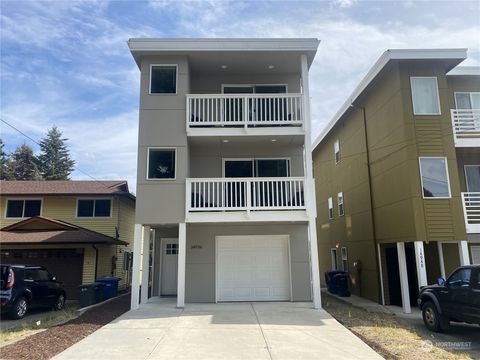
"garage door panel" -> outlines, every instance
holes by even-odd
[[[217,301],[255,301],[290,300],[290,283],[288,251],[288,236],[282,235],[264,235],[260,236],[222,236],[217,238]]]

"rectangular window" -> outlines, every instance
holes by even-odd
[[[440,106],[438,90],[437,77],[410,77],[411,84],[411,88],[413,105],[413,110],[415,115],[440,115]]]
[[[176,178],[176,149],[148,148],[147,179],[149,180],[172,180]]]
[[[89,217],[87,218],[96,217],[111,217],[111,199],[79,199],[77,203],[77,217]]]
[[[334,144],[335,164],[339,163],[340,159],[340,149],[339,140],[337,139]]]
[[[338,212],[339,216],[343,216],[344,214],[344,203],[343,192],[341,192],[337,194]]]
[[[41,200],[7,200],[6,218],[25,218],[29,217],[40,216],[41,212],[41,208],[42,202]]]
[[[480,92],[457,92],[459,93],[455,93],[455,98],[456,108],[459,109],[480,109]]]
[[[348,262],[348,255],[346,246],[341,248],[342,265],[343,271],[344,271],[348,272],[348,267],[349,269]]]
[[[330,197],[328,199],[328,209],[329,219],[333,219],[334,218],[333,203],[333,199],[334,198]]]
[[[337,252],[336,248],[332,248],[331,251],[331,270],[336,270],[338,269],[337,258]]]
[[[290,159],[224,159],[224,176],[227,177],[286,177],[290,176]]]
[[[150,91],[151,94],[175,94],[177,91],[176,87],[177,85],[177,65],[151,65]]]
[[[464,165],[466,181],[467,192],[480,192],[480,165]]]
[[[423,194],[423,198],[451,198],[447,164],[447,159],[444,157],[419,157],[421,181]]]

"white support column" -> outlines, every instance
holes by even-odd
[[[141,294],[140,303],[143,304],[147,303],[148,299],[149,277],[149,266],[150,244],[151,232],[149,226],[145,226],[144,229],[143,243],[142,264],[141,288]]]
[[[179,240],[178,255],[177,290],[177,308],[183,308],[185,304],[185,278],[186,256],[186,223],[179,223]]]
[[[420,287],[429,285],[428,284],[426,269],[426,265],[425,258],[423,241],[415,241],[414,244],[417,275],[418,285]]]
[[[468,246],[468,242],[464,240],[463,241],[459,241],[458,246],[459,250],[460,262],[461,266],[468,265],[470,265],[469,251]]]
[[[437,242],[437,247],[438,251],[439,261],[441,276],[444,279],[446,279],[445,267],[444,262],[444,258],[442,242],[438,241],[440,242]]]
[[[135,224],[134,231],[134,238],[133,259],[132,270],[131,301],[131,310],[135,310],[139,308],[139,302],[140,280],[140,268],[141,256],[142,234],[143,228],[141,224]]]
[[[305,135],[304,142],[304,156],[305,184],[304,195],[306,204],[308,219],[308,234],[310,265],[311,281],[313,304],[315,309],[321,308],[320,276],[319,272],[318,251],[316,224],[316,212],[315,185],[313,177],[313,173],[311,140],[310,136],[311,132],[310,103],[309,86],[308,63],[306,55],[301,55],[301,72],[303,103],[303,115]]]
[[[398,257],[400,280],[403,311],[408,314],[411,313],[410,299],[408,281],[408,276],[406,263],[405,248],[405,242],[397,242],[397,249]]]
[[[378,261],[379,265],[380,286],[381,294],[382,305],[385,305],[385,295],[384,290],[383,275],[382,260],[381,253],[381,249],[380,244],[377,244]]]

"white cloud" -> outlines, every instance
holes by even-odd
[[[334,4],[339,6],[343,8],[351,7],[353,5],[358,1],[356,0],[334,0],[333,2]]]

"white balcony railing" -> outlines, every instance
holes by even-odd
[[[451,116],[455,145],[461,147],[468,147],[473,146],[480,147],[480,109],[451,109]]]
[[[305,210],[305,204],[304,194],[305,182],[304,178],[299,177],[277,178],[191,178],[186,180],[187,212],[221,211],[247,211],[245,212],[264,210]]]
[[[187,128],[210,127],[245,127],[272,126],[301,126],[303,123],[303,117],[302,94],[238,94],[190,95],[186,96],[187,106]]]
[[[467,233],[480,233],[480,192],[462,192],[462,198],[464,214],[465,221]]]

